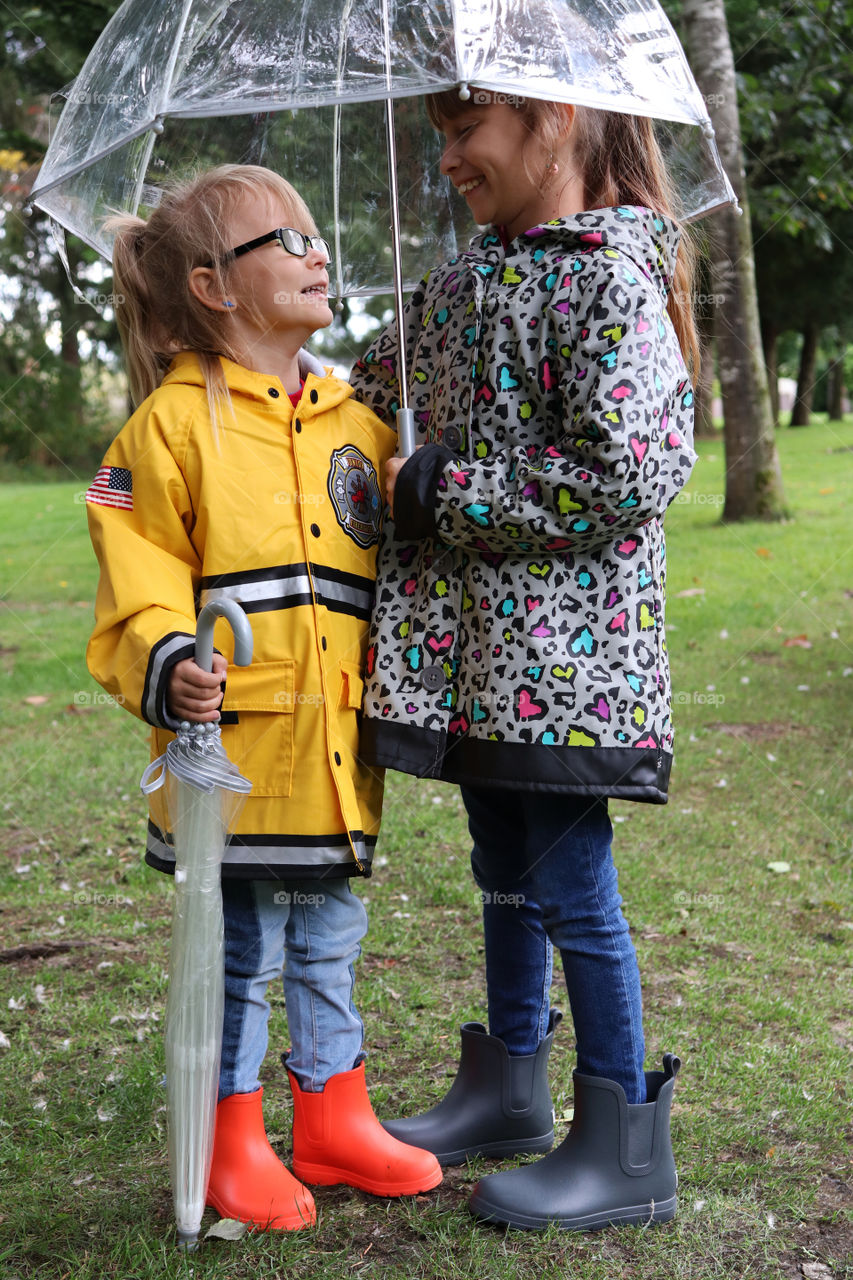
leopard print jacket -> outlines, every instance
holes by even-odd
[[[693,392],[666,306],[680,232],[668,219],[634,207],[597,210],[534,227],[505,247],[492,229],[475,238],[466,252],[429,274],[413,293],[404,313],[410,400],[424,445],[398,475],[394,521],[387,519],[380,551],[362,723],[362,749],[372,763],[446,780],[665,802],[672,756],[671,691],[664,628],[665,547],[661,518],[688,478],[695,459],[692,444]],[[398,406],[395,324],[385,330],[352,372],[356,393],[389,422]]]

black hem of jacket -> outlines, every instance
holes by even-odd
[[[456,460],[456,455],[446,447],[435,443],[429,443],[418,449],[406,462],[399,472],[395,484],[393,510],[396,536],[401,539],[418,539],[433,538],[437,536],[436,516],[436,499],[440,477],[447,463]]]
[[[662,749],[607,747],[562,747],[451,736],[442,731],[363,717],[359,753],[370,764],[451,783],[519,790],[581,794],[659,804],[666,803],[673,754]]]

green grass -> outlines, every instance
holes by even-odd
[[[0,838],[0,1029],[5,1035],[0,1116],[0,1275],[20,1278],[193,1277],[492,1277],[662,1280],[801,1277],[803,1263],[822,1263],[831,1277],[853,1275],[851,1056],[853,1045],[853,896],[851,892],[851,703],[853,699],[853,421],[779,434],[791,523],[721,526],[722,442],[704,442],[690,486],[668,515],[668,621],[676,705],[676,764],[667,808],[614,803],[617,864],[643,974],[650,1067],[669,1049],[683,1056],[672,1125],[680,1180],[680,1214],[671,1226],[585,1235],[508,1233],[475,1225],[464,1204],[486,1161],[449,1172],[438,1192],[406,1202],[383,1202],[345,1188],[319,1189],[317,1230],[208,1244],[189,1260],[175,1252],[166,1163],[162,1041],[171,884],[142,865],[145,813],[136,783],[147,760],[146,731],[103,695],[84,669],[96,575],[77,484],[0,485],[0,619],[2,822]],[[390,775],[377,871],[361,888],[372,918],[356,991],[366,1027],[370,1092],[378,1114],[411,1113],[441,1096],[455,1068],[460,1021],[484,1017],[479,900],[468,869],[465,824],[456,789]],[[281,992],[276,990],[265,1080],[268,1130],[286,1158],[290,1142],[290,1103],[277,1058],[287,1036]],[[558,1117],[571,1106],[572,1033],[565,1022],[557,1035],[550,1072]],[[553,1001],[566,1009],[558,973]]]

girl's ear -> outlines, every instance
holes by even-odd
[[[233,305],[229,299],[221,297],[221,281],[217,280],[216,274],[211,268],[203,267],[196,267],[190,273],[188,279],[189,290],[206,307],[215,311],[224,311],[230,309]]]

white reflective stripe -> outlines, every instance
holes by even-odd
[[[355,866],[350,842],[343,836],[340,843],[315,845],[289,844],[286,837],[282,837],[280,842],[256,845],[228,842],[223,858],[223,866],[255,867],[269,878],[276,878],[279,871],[286,872],[289,866],[309,867],[320,866]],[[147,851],[160,862],[172,866],[175,861],[174,847],[157,832],[149,828],[147,840]],[[355,838],[354,842],[360,863],[367,864],[371,863],[375,841],[369,844],[362,838]]]
[[[244,604],[268,600],[277,600],[284,608],[291,597],[293,603],[304,603],[305,597],[311,598],[311,580],[307,573],[285,578],[273,578],[256,581],[237,583],[224,587],[202,590],[200,597],[201,608],[210,601],[228,599]]]
[[[348,603],[358,608],[369,611],[372,605],[374,592],[372,587],[361,588],[323,577],[322,571],[315,571],[315,588],[319,599]]]
[[[234,582],[224,587],[206,588],[200,594],[200,608],[212,600],[228,599],[244,605],[263,602],[275,602],[280,608],[295,607],[309,602],[312,596],[312,576],[306,572],[284,578],[279,577],[241,582]],[[313,578],[314,596],[318,603],[330,606],[345,604],[365,613],[370,611],[373,601],[373,591],[372,582],[363,587],[348,584],[325,576],[322,571],[315,569]]]
[[[191,657],[194,649],[194,638],[186,635],[176,635],[159,646],[149,659],[147,694],[141,707],[142,714],[149,724],[160,725],[164,723],[157,716],[158,696],[164,668],[168,664],[175,653],[183,651]]]

